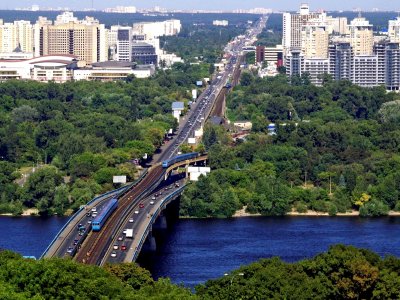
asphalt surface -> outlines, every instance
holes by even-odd
[[[194,137],[196,131],[203,127],[212,110],[218,96],[226,84],[240,67],[240,63],[242,54],[242,48],[248,44],[253,42],[254,38],[260,33],[265,25],[267,18],[265,17],[252,28],[248,30],[244,36],[237,37],[233,42],[226,46],[225,51],[230,57],[224,70],[216,75],[209,86],[208,85],[192,106],[187,115],[183,117],[174,138],[161,148],[161,152],[153,157],[153,162],[159,162],[172,157],[178,153],[180,146],[188,141],[188,138]],[[106,224],[110,229],[102,231],[98,234],[89,233],[88,237],[81,247],[85,247],[79,251],[77,261],[85,261],[87,252],[93,255],[88,263],[94,263],[99,264],[101,255],[105,253],[104,257],[101,263],[111,260],[120,261],[125,259],[125,253],[121,253],[120,245],[115,257],[111,258],[111,253],[114,245],[121,234],[118,230],[122,230],[130,226],[137,231],[148,222],[144,222],[148,215],[145,212],[153,208],[150,203],[152,196],[142,199],[132,199],[133,194],[138,195],[137,188],[133,188],[131,192],[125,196],[126,208],[126,212],[114,213],[110,218],[116,219],[111,226],[109,221]],[[99,213],[103,206],[110,197],[109,197],[87,207],[86,211],[82,210],[75,220],[73,220],[54,244],[54,250],[44,257],[56,256],[61,257],[70,255],[69,250],[76,243],[81,243],[82,238],[77,229],[77,225],[82,224],[88,231],[91,225],[87,222],[92,220],[92,216],[86,216],[86,212],[91,210],[94,205]],[[135,240],[133,239],[129,245],[126,239],[127,252],[132,251],[133,244]],[[155,187],[148,182],[147,185],[140,186],[140,189],[154,189]],[[136,221],[132,223],[128,222],[131,217]],[[139,207],[139,202],[145,206],[141,209]],[[110,232],[118,232],[112,236]],[[100,249],[105,246],[109,249]],[[139,214],[134,214],[137,209]],[[113,230],[110,227],[118,227]]]
[[[173,178],[164,183],[152,193],[150,195],[143,199],[134,207],[129,215],[121,225],[118,232],[114,237],[111,244],[113,246],[109,248],[100,264],[101,265],[108,263],[131,262],[136,251],[140,250],[141,245],[140,244],[141,237],[145,234],[150,219],[156,211],[162,200],[170,195],[177,190],[176,182],[181,186],[185,183],[181,175],[177,179]],[[126,229],[132,229],[134,237],[132,238],[126,237],[123,231]],[[125,246],[126,250],[122,250],[121,246]]]

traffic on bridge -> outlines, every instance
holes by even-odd
[[[166,205],[180,195],[185,185],[185,179],[178,175],[171,175],[172,170],[184,166],[187,174],[187,169],[190,164],[200,164],[207,160],[207,156],[196,153],[179,154],[180,146],[195,135],[195,131],[203,127],[220,97],[223,90],[228,89],[238,81],[243,55],[242,51],[243,47],[254,42],[256,37],[266,24],[267,17],[263,17],[242,36],[236,38],[224,49],[229,59],[223,71],[217,73],[208,86],[198,98],[180,124],[172,141],[163,146],[160,154],[154,156],[154,165],[144,171],[137,181],[129,185],[96,198],[80,209],[67,223],[45,251],[42,257],[73,257],[76,261],[87,264],[103,265],[107,262],[130,262],[136,259],[146,239],[151,233],[151,227]]]

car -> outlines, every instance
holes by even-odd
[[[88,220],[87,223],[90,224],[93,222],[90,220]]]
[[[124,237],[125,236],[119,236],[117,240],[119,241],[123,241]]]
[[[154,205],[155,202],[154,201],[150,201],[150,205]]]
[[[68,247],[67,252],[68,253],[72,253],[74,248],[72,247]]]
[[[118,244],[114,244],[113,248],[114,250],[118,250],[119,246]]]
[[[134,212],[135,214],[139,214],[139,210],[135,210]]]
[[[154,196],[150,199],[155,200],[157,198]]]
[[[83,227],[83,224],[81,223],[80,222],[77,226],[78,231],[81,227]]]
[[[144,204],[142,203],[140,203],[139,206],[139,208],[144,208]]]
[[[87,217],[91,217],[92,215],[92,213],[91,212],[87,212],[86,215]]]
[[[77,245],[79,241],[78,239],[75,239],[73,243],[75,245]]]
[[[117,255],[116,251],[112,251],[110,256],[112,257],[116,257]]]
[[[127,230],[128,229],[124,229],[123,232],[123,234],[126,234]]]
[[[92,212],[96,212],[97,210],[96,206],[95,208],[94,206],[91,210]]]
[[[131,217],[129,220],[129,223],[133,223],[134,221],[133,217],[132,219]]]
[[[121,245],[121,251],[125,251],[127,249],[126,245]]]

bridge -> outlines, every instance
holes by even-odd
[[[255,25],[256,30],[239,39],[237,43],[228,50],[232,55],[226,67],[225,71],[215,78],[199,97],[178,128],[175,138],[162,148],[161,154],[154,155],[155,164],[150,169],[145,169],[136,181],[128,185],[95,198],[76,212],[63,227],[44,252],[41,258],[60,257],[71,257],[80,263],[102,265],[108,262],[131,262],[136,260],[146,240],[153,245],[152,228],[157,222],[163,224],[165,219],[163,212],[167,205],[180,196],[186,184],[187,171],[189,165],[205,163],[208,158],[206,154],[176,162],[166,167],[162,167],[161,162],[174,157],[177,153],[181,144],[186,141],[188,137],[194,136],[194,131],[203,126],[205,121],[210,115],[213,110],[221,110],[218,108],[219,99],[223,99],[226,92],[224,88],[228,79],[233,76],[233,84],[237,83],[240,72],[240,63],[243,58],[241,50],[247,41],[261,30],[260,22],[266,22],[265,18]],[[105,206],[113,198],[118,198],[118,206],[99,231],[92,231],[90,223],[94,214],[102,211]],[[175,169],[185,167],[184,176],[174,173]]]

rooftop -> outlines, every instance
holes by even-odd
[[[184,102],[173,102],[172,105],[172,110],[184,110]]]

